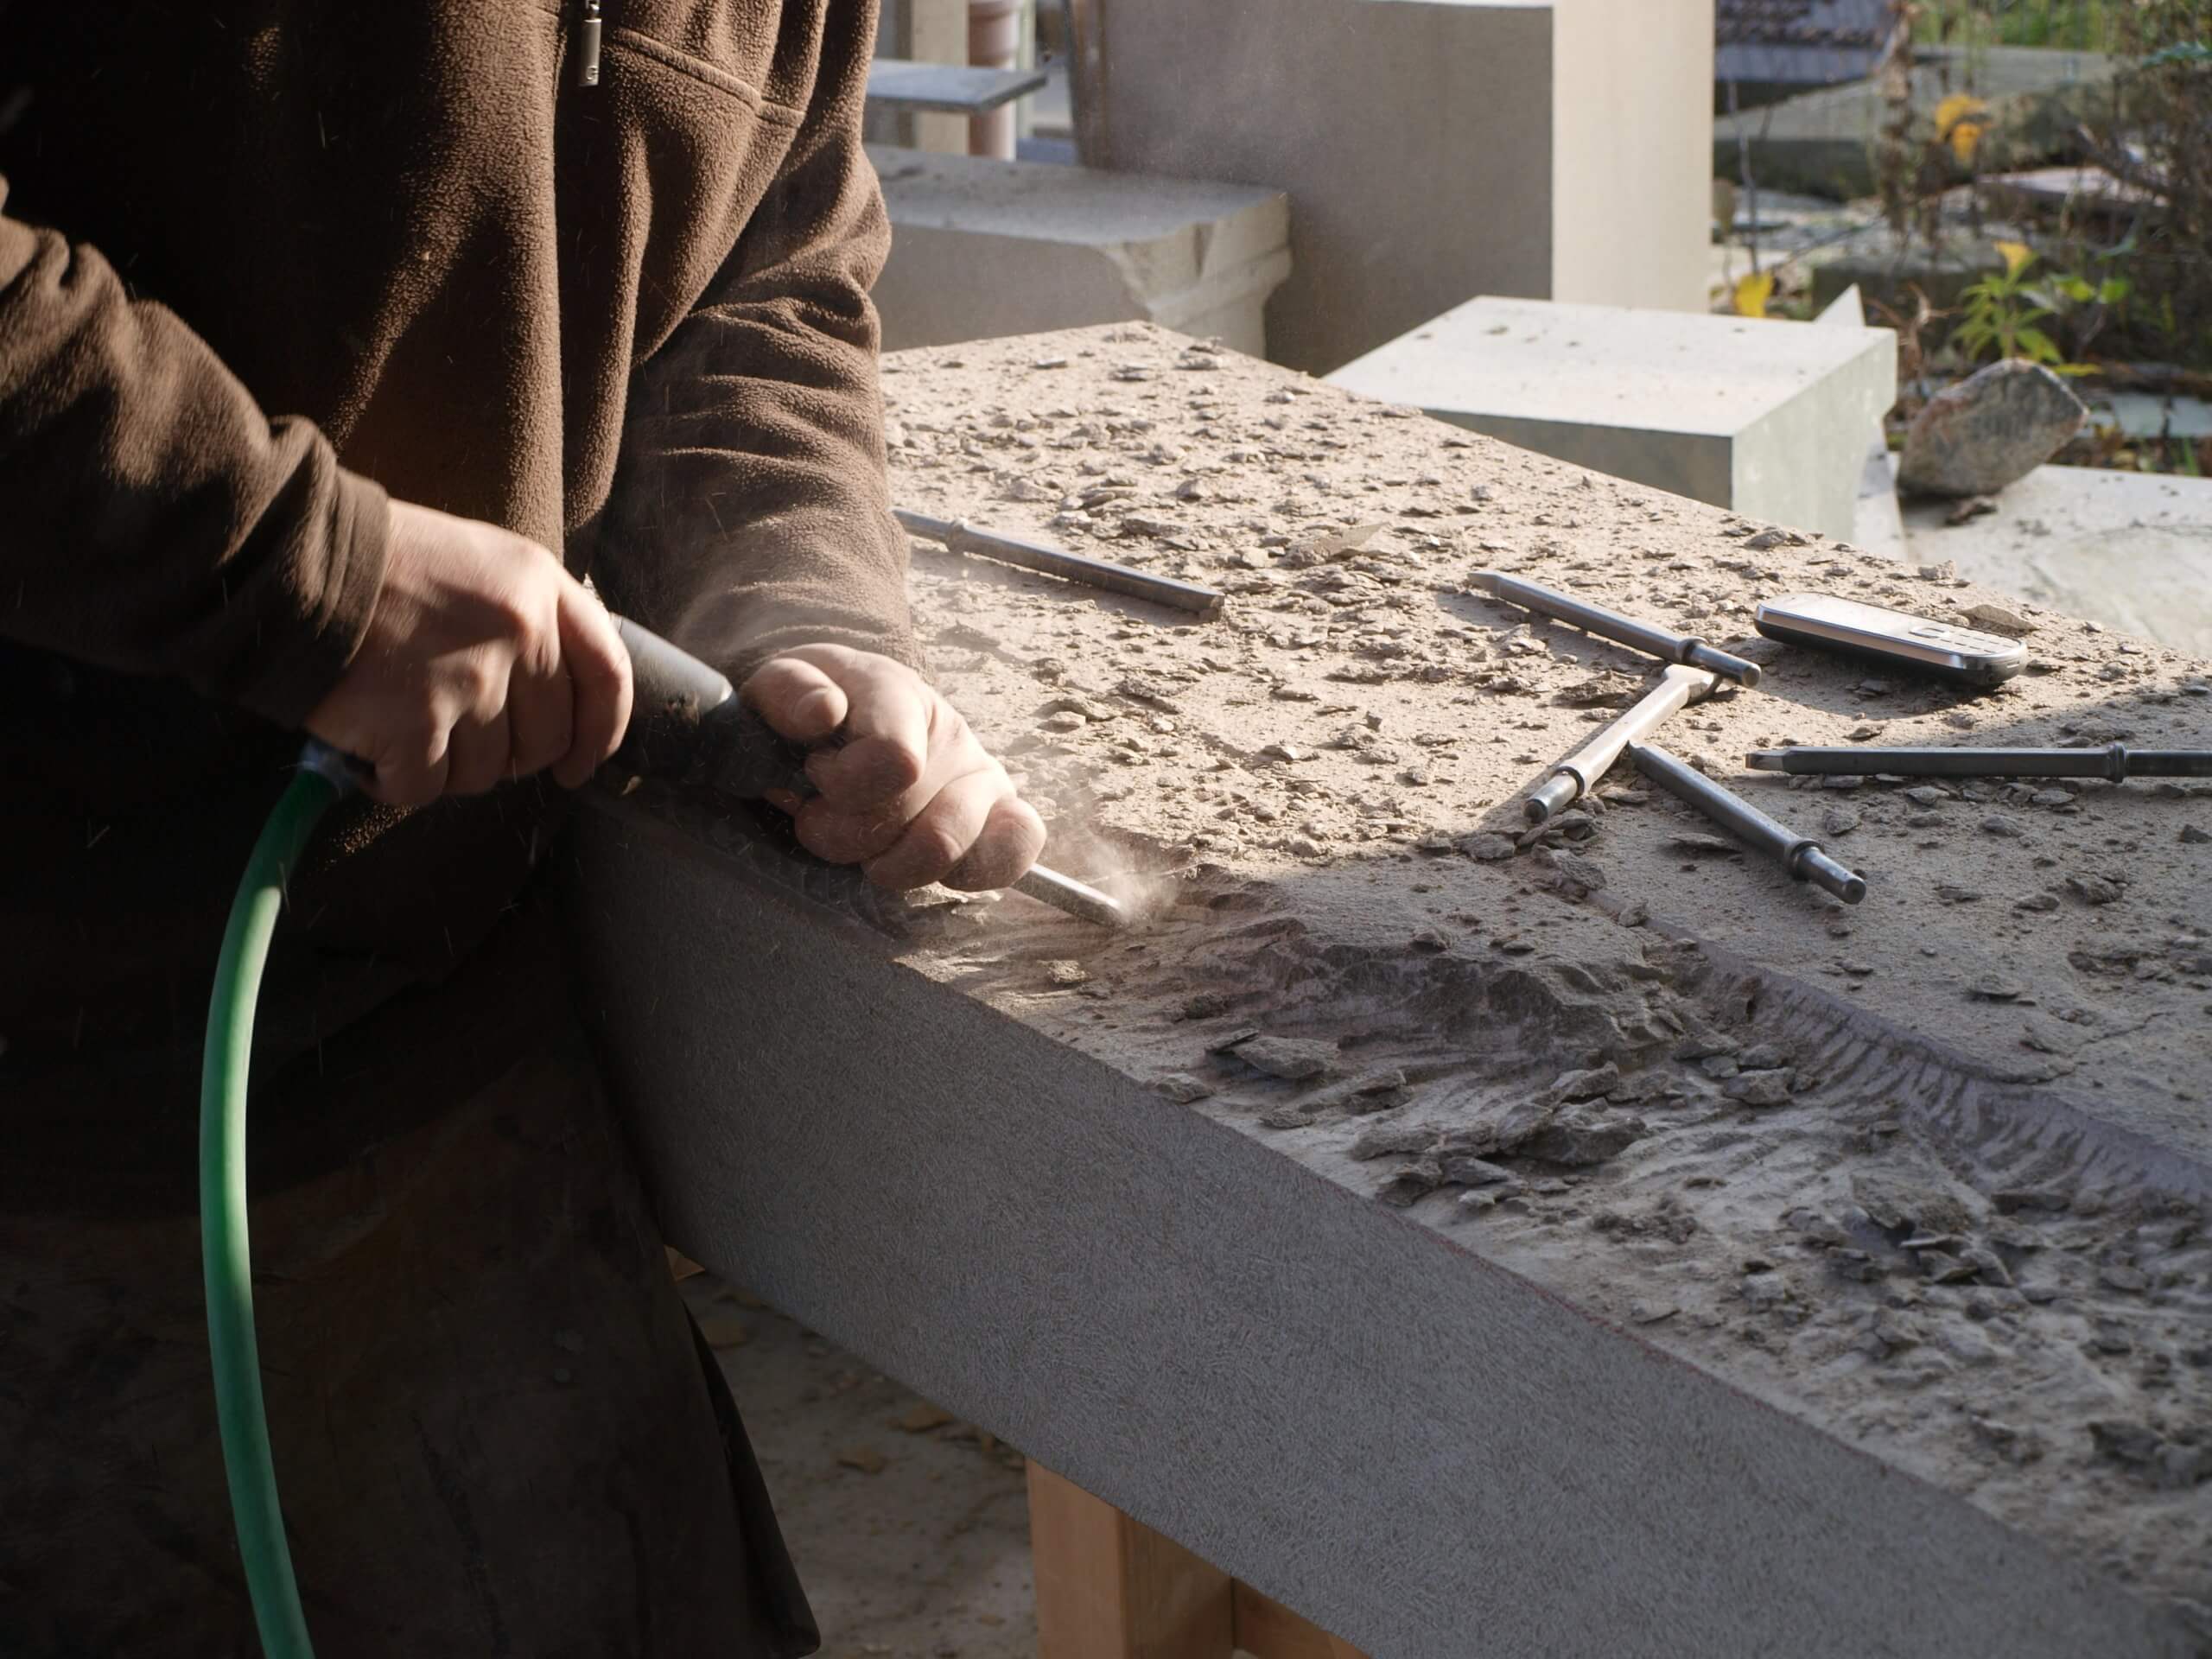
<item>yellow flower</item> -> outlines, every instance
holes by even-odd
[[[1940,102],[1933,115],[1938,141],[1948,143],[1961,167],[1971,164],[1979,142],[1989,124],[1990,109],[1986,101],[1969,93],[1953,93]]]
[[[1770,270],[1749,274],[1738,279],[1733,289],[1733,306],[1737,315],[1751,318],[1766,317],[1766,306],[1776,285],[1775,275]]]

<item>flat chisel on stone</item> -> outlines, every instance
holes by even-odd
[[[1899,776],[2034,778],[2088,777],[2120,780],[2129,777],[2212,777],[2212,750],[2133,750],[2115,743],[2101,747],[2056,748],[1802,747],[1754,751],[1745,755],[1745,765],[1751,769],[1802,774],[1886,774]]]
[[[1495,570],[1480,570],[1470,578],[1475,586],[1504,601],[1575,626],[1665,661],[1707,670],[1747,686],[1756,686],[1761,676],[1757,664],[1711,646],[1697,638],[1654,626],[1551,588]]]
[[[1645,737],[1681,709],[1709,695],[1718,681],[1712,671],[1673,664],[1663,670],[1659,683],[1585,745],[1553,767],[1549,775],[1522,804],[1525,816],[1532,822],[1541,823],[1589,792],[1634,741]]]
[[[1073,553],[1022,538],[902,509],[894,509],[894,518],[912,536],[943,545],[952,552],[989,559],[1174,607],[1209,620],[1219,616],[1224,596],[1218,590]]]
[[[1867,889],[1864,878],[1829,857],[1815,842],[1794,833],[1728,790],[1714,783],[1673,755],[1653,746],[1630,744],[1628,752],[1640,771],[1659,786],[1697,810],[1732,835],[1773,859],[1797,880],[1809,880],[1850,905],[1860,902]]]

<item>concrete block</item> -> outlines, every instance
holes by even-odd
[[[1291,272],[1287,203],[1281,192],[1251,186],[1141,177],[1077,168],[871,147],[894,230],[892,256],[874,292],[890,350],[1117,321],[1149,321],[1201,338],[1217,335],[1235,349],[1258,355],[1265,348],[1264,302]]]
[[[666,1225],[689,1252],[912,1387],[1371,1653],[1402,1659],[1465,1659],[1471,1629],[1484,1655],[1554,1659],[1862,1659],[1866,1653],[1941,1653],[1948,1659],[2136,1659],[2190,1651],[2161,1622],[2091,1573],[1697,1373],[1234,1128],[1165,1102],[1141,1081],[969,999],[882,941],[696,845],[591,821],[581,849],[604,1002]]]
[[[881,0],[876,38],[877,57],[952,65],[966,65],[969,54],[968,0]],[[878,106],[864,111],[864,129],[868,141],[964,156],[969,150],[969,123],[965,116]]]
[[[1904,510],[1909,557],[1925,564],[1953,560],[1966,577],[2182,651],[2212,656],[2212,480],[2044,465],[2008,486],[1996,499],[1996,512],[1955,526],[1944,523],[1953,503],[1913,503]]]
[[[1335,372],[1330,382],[1548,454],[1752,516],[1847,540],[1853,536],[1866,435],[1895,398],[1895,345],[1891,331],[1484,297],[1458,308]]]
[[[1868,438],[1861,465],[1851,540],[1859,548],[1900,560],[1905,556],[1904,533],[1897,488],[1896,463],[1888,447],[1885,427],[1878,416]],[[1866,327],[1865,306],[1860,289],[1854,284],[1848,287],[1813,319],[1816,325],[1858,330]]]
[[[975,115],[989,112],[1044,87],[1049,77],[1042,71],[949,65],[878,56],[871,64],[867,92],[868,102],[888,108]]]
[[[1705,306],[1713,0],[1115,0],[1103,16],[1107,164],[1136,172],[1272,184],[1290,193],[1296,269],[1269,306],[1270,354],[1282,363],[1321,373],[1479,292],[1697,310]]]

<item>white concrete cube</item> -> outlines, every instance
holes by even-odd
[[[1462,305],[1343,366],[1329,381],[1543,454],[1779,524],[1850,540],[1867,434],[1896,397],[1894,334],[1885,330],[1485,297]]]
[[[1264,356],[1264,302],[1291,271],[1287,201],[1280,191],[1244,185],[1142,177],[1069,167],[871,147],[894,231],[891,258],[874,290],[888,351],[1113,321],[1147,320],[1198,338],[1217,336],[1236,351]]]

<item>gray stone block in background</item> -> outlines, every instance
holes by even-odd
[[[1336,371],[1329,381],[1364,395],[1421,408],[1435,417],[1607,474],[1844,541],[1853,536],[1866,442],[1895,397],[1895,342],[1891,330],[1487,298],[1460,306]]]
[[[2138,474],[2104,468],[2044,466],[2007,487],[1997,499],[1995,512],[1956,525],[1947,523],[1952,504],[1936,498],[1908,505],[1904,516],[1906,557],[1921,564],[1952,563],[1968,579],[2174,648],[2212,658],[2212,479]]]
[[[887,351],[1120,321],[1147,321],[1202,338],[1217,335],[1235,350],[1264,356],[1264,302],[1291,271],[1288,205],[1280,190],[1196,180],[1152,178],[1068,167],[871,146],[894,232],[890,259],[874,291]]]
[[[1916,49],[1912,81],[1913,107],[1925,118],[1951,92],[1973,92],[1990,103],[1994,118],[1977,161],[1984,170],[2024,167],[2066,152],[2074,143],[2073,129],[2100,98],[2109,99],[2113,60],[2104,54],[2041,48],[1933,47]],[[1715,119],[1711,165],[1716,176],[1738,178],[1741,143],[1749,145],[1753,175],[1763,187],[1850,199],[1873,194],[1872,145],[1890,112],[1875,79],[1859,79]]]
[[[1237,180],[1285,189],[1292,199],[1294,270],[1268,307],[1269,355],[1289,365],[1323,373],[1478,293],[1702,310],[1706,299],[1713,0],[1115,0],[1102,9],[1106,166],[1145,174]]]

